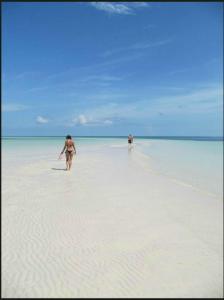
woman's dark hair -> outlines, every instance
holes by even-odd
[[[67,139],[72,139],[71,135],[67,135],[66,138]]]

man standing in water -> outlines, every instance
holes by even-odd
[[[128,143],[131,144],[133,143],[133,136],[130,134],[129,133],[128,139]]]
[[[76,150],[75,145],[73,141],[71,136],[67,134],[65,144],[63,149],[60,155],[61,158],[61,156],[64,152],[65,151],[66,157],[66,170],[70,170],[71,169],[73,154],[75,153],[76,155]],[[66,152],[65,150],[66,149]]]

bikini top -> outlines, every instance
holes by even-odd
[[[66,143],[67,149],[74,147],[73,146],[73,141],[72,140],[68,140]]]

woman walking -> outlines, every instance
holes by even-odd
[[[75,145],[72,139],[71,135],[67,135],[66,138],[64,147],[60,155],[61,158],[61,156],[64,152],[65,150],[66,158],[66,170],[70,170],[71,168],[73,156],[74,152],[76,155],[76,150]]]

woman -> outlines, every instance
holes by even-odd
[[[66,157],[66,170],[70,170],[71,169],[73,154],[75,153],[76,155],[76,150],[75,145],[73,141],[71,136],[67,134],[65,144],[63,149],[60,155],[61,158],[61,156],[64,152],[65,151]],[[66,152],[65,150],[66,149]]]

